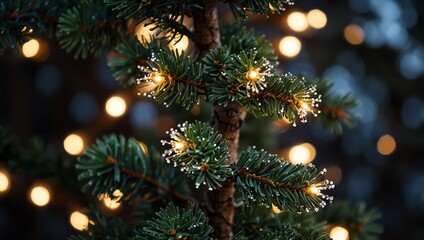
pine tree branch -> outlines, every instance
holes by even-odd
[[[141,173],[131,170],[122,166],[120,166],[120,171],[130,176],[130,177],[139,179],[143,180],[147,183],[154,187],[163,191],[169,195],[183,202],[190,202],[197,203],[199,202],[195,199],[191,197],[182,195],[182,194],[170,188],[169,187],[158,182],[153,178],[149,176],[146,176]],[[109,165],[113,165],[118,164],[117,160],[111,156],[107,156],[107,162]]]
[[[246,168],[247,167],[243,167],[237,171],[237,174],[241,177],[247,178],[251,178],[255,180],[272,186],[278,188],[283,188],[288,189],[294,191],[304,191],[308,188],[303,186],[302,187],[294,186],[286,183],[280,182],[275,182],[268,178],[259,176],[255,174],[249,173]]]

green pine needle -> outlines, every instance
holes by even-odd
[[[226,144],[226,141],[221,141],[221,135],[217,133],[214,129],[207,124],[196,121],[195,123],[178,125],[179,129],[177,130],[173,129],[169,132],[171,139],[170,141],[162,141],[163,145],[167,144],[171,145],[172,148],[165,151],[163,155],[169,163],[173,162],[174,166],[178,166],[187,175],[195,178],[195,184],[197,189],[202,184],[207,186],[209,190],[212,190],[221,187],[221,182],[223,181],[232,174],[230,167],[226,163],[229,158],[229,150]]]
[[[256,204],[261,204],[270,207],[273,205],[282,210],[287,210],[293,212],[304,212],[317,211],[326,205],[325,200],[332,201],[332,197],[323,194],[321,191],[333,188],[333,184],[324,178],[324,174],[326,170],[320,172],[311,164],[307,167],[300,165],[293,165],[275,155],[269,154],[263,150],[259,151],[254,148],[249,148],[241,154],[237,163],[231,164],[236,174],[236,180],[244,201],[249,206]]]
[[[181,239],[203,240],[210,239],[209,235],[212,233],[213,229],[208,223],[208,219],[197,205],[189,203],[186,209],[181,209],[172,203],[170,203],[163,209],[156,213],[157,217],[151,220],[148,220],[146,225],[143,229],[142,234],[133,238],[135,240],[158,240]]]

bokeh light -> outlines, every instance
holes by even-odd
[[[113,193],[113,199],[111,198],[107,195],[103,195],[103,201],[105,206],[113,210],[114,209],[118,208],[121,204],[121,202],[119,202],[123,195],[123,193],[118,189],[116,189]]]
[[[390,134],[386,134],[382,136],[381,136],[378,141],[377,144],[377,149],[380,154],[385,155],[389,155],[393,153],[395,151],[396,147],[396,142],[394,138]]]
[[[32,39],[27,42],[23,44],[22,48],[22,52],[25,57],[27,58],[31,58],[36,56],[40,49],[40,44],[36,39]]]
[[[330,239],[331,238],[334,240],[348,240],[349,238],[349,233],[345,228],[338,226],[336,226],[332,228],[329,235],[330,235]]]
[[[10,182],[8,174],[4,171],[0,170],[0,192],[6,192],[8,190],[10,186]]]
[[[133,127],[139,128],[143,128],[144,127],[149,128],[153,127],[156,121],[158,115],[158,111],[156,107],[152,102],[148,101],[139,101],[135,103],[131,106],[129,119]]]
[[[349,24],[351,25],[346,26],[344,30],[344,36],[345,38],[350,44],[355,45],[361,44],[364,40],[365,36],[365,34],[362,28],[358,25],[354,24]]]
[[[76,134],[69,134],[65,139],[63,143],[64,148],[66,152],[72,155],[78,155],[82,153],[84,149],[85,144],[83,139],[80,135]]]
[[[272,209],[274,213],[278,214],[282,212],[284,212],[278,208],[278,207],[273,204],[272,205]]]
[[[300,53],[302,46],[301,42],[296,37],[292,36],[289,36],[282,38],[280,42],[279,43],[279,49],[282,54],[287,57],[294,57],[298,55]]]
[[[42,186],[36,186],[32,188],[30,192],[30,198],[33,203],[38,206],[44,206],[48,204],[50,200],[50,194],[47,188],[46,188]]]
[[[151,39],[151,37],[155,35],[156,30],[149,30],[155,27],[156,26],[152,25],[145,26],[145,22],[142,22],[138,24],[135,29],[135,34],[140,42],[142,42],[147,40],[147,41]]]
[[[180,41],[177,42],[173,41],[169,44],[169,47],[174,50],[178,50],[179,52],[184,51],[186,51],[189,45],[189,40],[187,36],[183,36]]]
[[[75,121],[82,124],[87,124],[94,121],[96,118],[98,114],[99,110],[98,102],[96,98],[93,94],[86,92],[79,92],[73,96],[69,104],[69,108],[70,114]]]
[[[302,143],[304,144],[297,145],[291,148],[289,152],[289,161],[293,164],[304,164],[304,165],[309,163],[315,158],[316,152],[315,147],[312,145],[308,143]]]
[[[308,25],[308,22],[305,14],[300,12],[293,12],[289,14],[287,18],[287,23],[290,28],[294,31],[299,32],[301,32],[307,29]]]
[[[76,211],[72,213],[70,217],[70,222],[72,226],[76,229],[80,231],[87,229],[89,222],[89,220],[87,216],[80,212]]]
[[[124,99],[118,96],[111,96],[107,101],[105,105],[106,112],[111,116],[114,117],[119,117],[123,115],[126,111],[126,103]]]
[[[316,29],[320,29],[325,27],[327,23],[327,18],[325,13],[318,9],[313,9],[307,13],[307,19],[308,23],[311,27]]]
[[[60,88],[62,84],[62,74],[58,67],[54,65],[50,64],[47,64],[42,66],[40,70],[37,73],[35,79],[35,84],[38,91],[43,93],[44,94],[48,95],[52,95],[56,93]]]

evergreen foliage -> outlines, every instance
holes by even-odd
[[[327,204],[322,199],[331,200],[333,198],[322,194],[321,190],[331,189],[335,186],[323,178],[324,171],[319,172],[312,164],[305,168],[303,165],[293,165],[288,162],[281,159],[275,155],[269,154],[265,150],[258,151],[253,148],[249,148],[241,154],[238,162],[233,166],[234,170],[237,174],[236,180],[243,197],[243,201],[249,206],[255,204],[262,204],[268,207],[274,205],[280,209],[295,212],[302,212],[317,211]]]
[[[331,84],[322,80],[310,81],[301,76],[277,72],[276,67],[277,63],[273,48],[265,37],[240,25],[222,24],[222,46],[207,52],[201,60],[182,51],[172,51],[162,46],[160,39],[179,41],[184,36],[195,39],[194,30],[183,25],[184,17],[191,17],[206,7],[205,2],[214,4],[222,1],[117,0],[46,1],[39,5],[19,0],[0,3],[0,52],[8,48],[17,49],[26,41],[35,36],[41,36],[50,31],[54,32],[62,48],[77,58],[110,54],[109,65],[118,81],[124,86],[131,86],[137,81],[141,88],[152,88],[146,95],[167,106],[176,103],[188,110],[200,102],[203,98],[216,106],[227,107],[232,104],[238,105],[259,117],[268,116],[278,119],[286,118],[295,125],[297,120],[305,123],[311,114],[332,131],[341,132],[342,124],[353,125],[352,117],[346,112],[358,104],[351,95],[334,96],[331,92]],[[95,207],[87,214],[91,221],[86,232],[69,239],[212,239],[213,230],[205,213],[211,205],[199,203],[193,190],[204,184],[212,192],[219,191],[223,186],[236,185],[240,192],[244,206],[237,209],[236,239],[288,239],[325,240],[330,239],[325,230],[325,223],[312,218],[297,218],[290,214],[316,212],[333,198],[320,192],[335,187],[324,176],[325,170],[319,171],[313,166],[293,165],[277,156],[251,147],[241,153],[238,161],[228,164],[230,157],[237,155],[237,147],[231,150],[223,136],[206,123],[197,121],[191,124],[182,124],[168,132],[171,140],[161,142],[172,146],[161,155],[153,148],[143,150],[137,140],[112,134],[99,139],[79,157],[76,165],[82,191],[91,193],[97,199],[106,196],[135,205],[144,200],[151,209],[157,210],[153,203],[172,201],[187,207],[183,209],[172,203],[160,209],[152,219],[140,218],[141,224],[130,225],[117,217],[105,217]],[[345,222],[353,235],[352,240],[376,239],[375,234],[382,230],[373,221],[379,216],[374,210],[366,211],[363,205],[356,206],[352,212],[347,211],[348,207],[342,205],[333,212],[327,212],[327,218],[330,224]],[[7,131],[0,127],[0,156],[6,156],[22,168],[30,167],[38,158],[43,164],[51,162],[45,155],[43,145],[35,140],[25,154],[15,142],[7,137]],[[247,18],[248,13],[265,15],[283,10],[284,6],[293,4],[291,0],[240,0],[236,1],[223,1],[228,4],[236,18]],[[138,42],[128,21],[135,22],[158,30],[155,38]],[[286,212],[281,215],[272,214],[269,209],[272,205]],[[266,211],[255,207],[264,204]],[[53,24],[49,16],[57,16]],[[122,193],[122,197],[115,194],[118,189]],[[187,180],[187,176],[194,180],[194,184]]]

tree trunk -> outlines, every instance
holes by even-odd
[[[234,183],[227,180],[220,189],[208,192],[208,200],[206,204],[206,208],[208,215],[210,224],[214,229],[213,237],[222,240],[230,239],[233,237],[234,213],[234,191],[235,193]],[[198,55],[197,59],[200,61],[210,50],[221,46],[219,27],[216,5],[216,1],[207,1],[202,1],[203,9],[194,11],[193,13],[194,27],[194,31],[192,39],[196,44]],[[211,126],[216,130],[228,141],[228,145],[230,152],[230,158],[227,163],[237,162],[237,156],[239,137],[239,130],[244,120],[246,113],[244,107],[235,103],[231,103],[226,107],[218,105],[214,105],[211,122]]]

